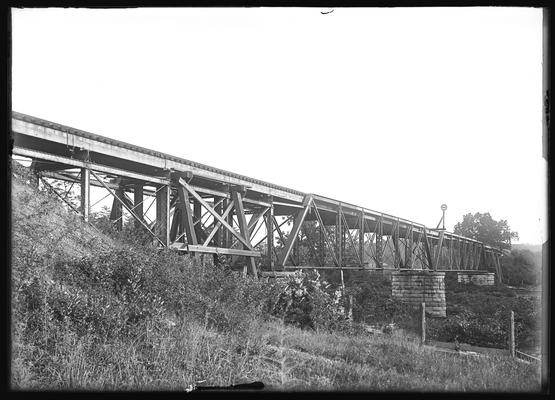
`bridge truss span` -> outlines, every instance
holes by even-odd
[[[112,200],[110,218],[118,229],[123,228],[123,210],[133,219],[135,227],[147,231],[159,247],[167,247],[180,252],[218,254],[229,257],[230,265],[247,268],[256,277],[261,270],[272,271],[296,268],[343,269],[421,269],[439,271],[475,271],[494,270],[500,274],[499,258],[501,251],[474,240],[442,230],[431,229],[419,223],[315,194],[306,193],[76,129],[13,111],[12,118],[13,155],[31,160],[31,167],[38,178],[63,199],[65,194],[57,192],[51,182],[60,181],[79,185],[81,194],[79,207],[68,204],[88,221],[91,208],[90,187],[100,187]],[[149,209],[154,206],[155,217],[149,218]]]

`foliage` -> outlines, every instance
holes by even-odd
[[[511,249],[511,240],[518,239],[518,233],[511,230],[506,220],[495,221],[488,212],[483,214],[478,212],[473,215],[469,213],[463,216],[463,221],[455,225],[454,233],[469,237],[483,242],[492,246],[504,249]],[[536,285],[540,283],[541,273],[541,266],[533,253],[526,249],[520,250],[513,249],[510,254],[505,254],[501,259],[501,264],[504,282],[511,285]]]
[[[288,277],[273,309],[273,314],[283,319],[287,323],[303,328],[331,330],[345,329],[347,325],[345,309],[345,300],[340,290],[335,290],[325,281],[321,281],[318,272],[310,270],[305,272],[296,271],[293,277]]]
[[[539,345],[539,334],[541,317],[539,304],[528,298],[517,297],[511,289],[505,287],[497,288],[486,286],[479,286],[472,284],[457,283],[455,278],[446,279],[447,318],[438,319],[430,319],[427,325],[429,337],[441,341],[453,342],[455,340],[469,344],[486,347],[507,348],[510,311],[515,311],[515,326],[517,347],[533,347]]]
[[[480,241],[491,246],[506,249],[510,249],[511,245],[511,240],[515,239],[518,240],[518,233],[511,230],[506,220],[495,221],[489,213],[482,213],[478,212],[474,214],[469,213],[463,216],[463,221],[456,224],[454,228],[454,233]]]
[[[113,239],[119,242],[131,245],[140,246],[152,246],[157,247],[158,243],[148,231],[143,226],[135,227],[134,220],[130,215],[123,215],[122,229],[118,231],[116,222],[109,219],[111,211],[109,207],[103,206],[100,210],[90,213],[89,220],[96,228]]]
[[[355,282],[350,282],[347,294],[353,296],[353,318],[356,321],[381,327],[383,329],[389,328],[392,324],[407,329],[416,329],[417,319],[417,313],[414,312],[414,307],[400,301],[391,297],[391,283],[387,278],[380,274],[365,274],[361,273],[362,280]]]
[[[538,285],[541,281],[541,265],[538,265],[536,258],[532,252],[528,250],[512,250],[510,254],[504,255],[501,259],[501,264],[504,282],[505,283],[511,285],[517,285],[521,286],[528,285]]]

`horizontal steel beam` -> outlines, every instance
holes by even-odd
[[[253,251],[240,249],[233,249],[218,247],[213,247],[198,245],[189,245],[181,243],[174,243],[170,245],[170,249],[181,251],[217,254],[242,256],[261,257],[261,253],[257,251]]]
[[[74,159],[33,150],[26,149],[19,147],[13,147],[13,154],[43,160],[52,161],[76,167],[91,169],[100,172],[116,175],[139,180],[151,183],[156,183],[166,185],[170,183],[170,179],[164,179],[115,168]]]
[[[276,206],[282,206],[294,208],[302,208],[305,207],[301,204],[294,204],[282,202],[276,201],[275,201],[272,203]]]
[[[258,274],[263,277],[275,277],[273,278],[282,277],[286,277],[293,276],[295,272],[287,271],[259,271]]]

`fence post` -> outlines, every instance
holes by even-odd
[[[349,295],[349,303],[348,318],[350,323],[352,324],[353,322],[353,296],[351,295]]]
[[[509,345],[509,349],[511,357],[515,358],[515,330],[514,315],[514,311],[511,310],[510,315],[510,326]]]
[[[421,309],[421,322],[420,326],[421,330],[421,344],[424,345],[426,340],[426,323],[425,308],[425,304],[426,303],[422,302],[420,307]]]
[[[343,269],[340,270],[341,283],[343,294],[345,290],[345,287],[344,278]]]

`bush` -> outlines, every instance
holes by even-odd
[[[458,283],[451,278],[446,279],[447,318],[442,319],[431,319],[427,326],[430,338],[442,341],[452,341],[456,340],[473,345],[488,347],[507,348],[508,343],[510,311],[513,310],[515,314],[515,333],[517,346],[524,347],[531,347],[539,344],[539,333],[540,312],[539,305],[532,300],[527,298],[516,297],[512,290],[506,287],[477,286],[479,285]]]
[[[285,322],[302,328],[332,330],[342,330],[348,327],[345,309],[345,300],[340,290],[335,290],[325,281],[321,281],[317,271],[297,271],[292,277],[288,277],[282,288],[272,311],[273,315],[283,318]]]
[[[414,307],[391,297],[391,282],[382,276],[370,275],[366,275],[363,280],[356,283],[352,283],[347,293],[353,296],[353,317],[355,321],[376,325],[383,327],[393,324],[408,329],[416,329],[418,321],[417,315],[414,311]]]
[[[135,227],[134,219],[129,215],[122,216],[123,222],[122,220],[123,227],[121,231],[117,230],[114,221],[110,220],[110,216],[111,210],[105,205],[102,209],[96,212],[92,212],[89,217],[89,220],[99,231],[108,236],[117,242],[138,247],[142,247],[146,246],[156,248],[159,244],[148,230],[143,227]]]
[[[127,324],[134,324],[150,319],[163,319],[165,313],[183,318],[193,318],[218,329],[231,331],[244,330],[256,315],[260,317],[266,307],[265,294],[268,284],[248,278],[243,278],[240,273],[230,270],[225,264],[215,265],[211,260],[201,262],[198,257],[192,260],[168,250],[157,252],[130,247],[101,253],[92,258],[84,258],[71,262],[62,262],[55,265],[55,277],[65,284],[89,292],[104,293],[112,296],[125,308],[126,312],[122,319]]]

